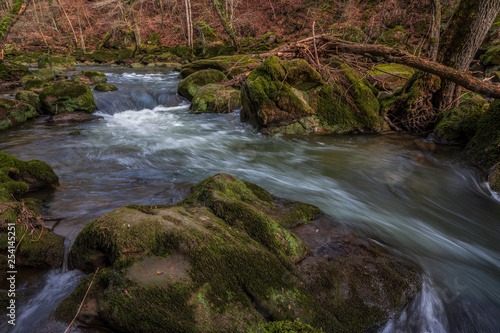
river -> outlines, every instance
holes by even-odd
[[[346,226],[368,235],[375,240],[412,258],[422,267],[425,277],[422,291],[408,307],[385,325],[379,332],[500,332],[500,197],[488,188],[482,173],[470,164],[461,149],[435,146],[416,138],[385,135],[293,137],[259,135],[249,125],[240,123],[238,114],[188,114],[189,103],[175,94],[178,82],[177,73],[152,69],[124,69],[100,67],[119,91],[105,93],[95,92],[99,120],[75,124],[53,123],[41,118],[14,129],[0,133],[0,149],[20,159],[42,159],[51,165],[60,178],[60,188],[33,194],[44,200],[44,215],[63,219],[56,227],[56,233],[65,236],[67,248],[86,223],[104,213],[127,204],[172,204],[183,198],[194,184],[216,173],[225,172],[260,185],[274,195],[315,204]],[[66,326],[52,319],[51,314],[59,302],[70,293],[84,274],[64,268],[46,272],[34,278],[29,273],[19,288],[32,294],[18,307],[18,324],[14,329],[0,325],[0,332],[63,332]],[[79,329],[72,332],[96,332],[100,330]]]

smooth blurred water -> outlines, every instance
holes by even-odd
[[[365,136],[271,137],[258,134],[248,125],[240,123],[238,114],[188,114],[189,103],[175,94],[178,82],[177,73],[152,70],[127,70],[101,68],[119,91],[95,94],[101,120],[77,124],[60,124],[47,122],[43,119],[16,129],[0,133],[0,149],[18,158],[43,160],[49,163],[60,177],[61,183],[59,190],[38,194],[47,200],[46,215],[64,220],[57,226],[57,232],[72,241],[85,224],[103,213],[127,204],[168,204],[181,200],[189,191],[190,186],[216,173],[225,172],[260,185],[275,195],[315,204],[351,228],[364,233],[376,240],[409,256],[421,265],[426,276],[422,291],[403,313],[396,315],[380,332],[500,332],[500,202],[483,181],[483,175],[469,163],[461,150],[429,147],[423,151],[415,138],[388,136]],[[28,313],[48,299],[35,295],[26,306],[18,311]],[[50,332],[49,328],[33,325],[34,332]],[[51,312],[39,310],[32,316],[47,317]],[[66,272],[59,276],[48,273],[46,279],[61,279]],[[59,295],[67,295],[68,291],[60,291],[54,286]]]

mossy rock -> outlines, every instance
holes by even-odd
[[[194,96],[191,106],[191,113],[229,113],[241,107],[240,96],[239,91],[231,87],[225,87],[220,84],[208,84],[199,89]]]
[[[38,92],[42,90],[43,87],[48,86],[50,82],[54,81],[60,78],[63,71],[59,69],[45,68],[39,69],[33,71],[28,75],[23,76],[20,80],[20,84],[25,90],[36,91]]]
[[[241,117],[242,121],[248,121],[259,130],[264,129],[272,130],[279,127],[288,125],[297,121],[302,118],[314,114],[314,111],[308,103],[308,98],[306,94],[298,89],[293,87],[290,83],[286,81],[287,75],[283,62],[277,57],[273,56],[268,58],[258,67],[251,72],[241,90],[242,106]]]
[[[276,321],[265,324],[262,328],[261,332],[264,333],[318,333],[323,332],[314,328],[309,325],[302,323],[298,318],[294,321]]]
[[[108,64],[112,63],[116,60],[117,56],[116,54],[111,51],[109,51],[101,49],[102,50],[97,50],[93,52],[90,56],[90,59],[99,64]]]
[[[56,185],[59,181],[57,176],[49,165],[44,162],[38,160],[34,160],[26,162],[12,157],[5,153],[0,151],[0,200],[5,200],[9,198],[13,195],[17,197],[26,193],[31,190],[35,190],[43,187]]]
[[[260,58],[256,56],[244,55],[235,55],[233,56],[220,56],[208,59],[197,60],[182,66],[180,76],[184,78],[198,71],[208,69],[215,69],[223,72],[230,78],[244,72],[248,71],[253,66],[261,62]]]
[[[480,59],[483,64],[488,66],[493,65],[500,65],[500,44],[498,44],[488,49],[488,51],[483,55],[482,55]]]
[[[393,63],[389,63],[387,64],[380,64],[376,65],[374,69],[370,71],[370,75],[376,79],[375,87],[379,90],[387,90],[394,91],[403,86],[414,73],[414,70],[410,67],[399,64]]]
[[[104,73],[97,71],[85,70],[81,70],[83,71],[78,71],[74,73],[71,77],[72,82],[73,81],[80,81],[84,83],[89,85],[94,84],[105,83],[107,80],[106,76]]]
[[[0,97],[0,130],[4,130],[17,125],[23,123],[29,119],[38,116],[36,109],[32,106],[23,102],[2,97]]]
[[[476,133],[480,117],[484,114],[489,105],[485,99],[478,95],[469,94],[463,98],[459,106],[445,112],[441,117],[436,127],[433,132],[435,139],[439,142],[447,144],[459,143],[464,144],[471,140]]]
[[[57,82],[46,87],[40,92],[40,99],[44,110],[52,114],[57,114],[75,112],[80,112],[93,113],[96,108],[94,97],[90,88],[82,82],[76,81],[71,81],[67,82]]]
[[[383,120],[380,114],[380,105],[371,88],[368,82],[361,77],[355,70],[344,64],[339,67],[340,80],[323,86],[313,94],[311,104],[314,108],[323,130],[338,134],[352,132],[377,132],[383,129]]]
[[[490,186],[490,187],[493,191],[497,191],[500,192],[500,163],[498,163],[493,169],[488,178],[488,182]]]
[[[190,101],[192,101],[197,91],[202,87],[208,84],[215,83],[220,83],[227,80],[227,79],[224,73],[218,70],[211,69],[207,69],[198,71],[190,75],[181,81],[178,86],[178,94],[184,97]]]
[[[306,91],[324,84],[324,82],[320,74],[303,59],[293,59],[283,64],[286,72],[286,81],[293,87],[301,90]]]
[[[479,120],[476,133],[472,140],[467,144],[466,148],[473,162],[481,166],[486,169],[492,168],[500,162],[500,100],[493,101],[487,111],[483,114]]]
[[[63,70],[75,70],[75,63],[74,59],[68,57],[54,56],[47,55],[43,55],[38,58],[38,68],[40,69],[47,68]]]
[[[58,267],[62,265],[64,253],[64,242],[62,237],[50,233],[40,222],[40,203],[33,199],[20,199],[21,196],[29,191],[57,185],[59,180],[57,176],[49,165],[39,160],[23,161],[10,156],[0,151],[0,260],[6,261],[8,250],[8,236],[7,223],[16,224],[15,233],[18,246],[16,254],[16,266],[43,266]],[[13,200],[14,195],[18,200]]]
[[[113,84],[107,83],[98,83],[94,88],[94,90],[98,91],[103,92],[115,91],[118,90]]]
[[[301,134],[324,133],[372,132],[379,131],[382,127],[383,121],[379,113],[380,106],[369,85],[352,69],[346,65],[341,65],[338,71],[339,80],[325,85],[318,72],[303,60],[293,60],[284,64],[276,57],[270,57],[265,60],[263,64],[251,72],[241,91],[242,104],[241,121],[248,121],[263,133]]]
[[[27,90],[21,90],[16,93],[15,99],[20,101],[29,105],[33,106],[38,113],[42,112],[41,102],[38,94],[34,92]]]
[[[218,174],[195,185],[187,198],[174,206],[146,206],[132,205],[112,211],[89,223],[78,235],[70,251],[71,262],[77,268],[94,271],[96,264],[100,267],[78,318],[84,324],[107,323],[112,329],[127,332],[243,332],[269,330],[280,328],[299,328],[309,332],[323,331],[330,332],[344,331],[361,332],[380,323],[414,296],[421,282],[417,273],[392,257],[375,245],[358,239],[344,238],[344,234],[335,234],[335,242],[322,249],[316,247],[310,248],[287,228],[292,227],[299,228],[319,216],[321,212],[317,207],[298,202],[275,198],[258,186],[225,174]],[[71,321],[77,311],[93,274],[81,281],[78,287],[56,310],[58,320]],[[341,272],[342,265],[354,275],[346,278]],[[344,239],[353,244],[347,248]],[[315,250],[315,256],[310,256],[310,250]],[[279,322],[266,325],[269,320]],[[323,262],[332,257],[331,263]],[[322,294],[329,295],[323,300]],[[363,303],[364,296],[369,302]],[[348,288],[345,294],[342,288]]]
[[[6,81],[15,80],[23,76],[28,75],[32,72],[26,66],[14,63],[0,63],[0,81]]]

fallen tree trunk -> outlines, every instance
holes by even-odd
[[[469,90],[489,97],[500,98],[500,87],[496,85],[478,79],[467,73],[443,65],[439,63],[415,56],[405,51],[400,50],[380,45],[362,44],[354,43],[330,37],[325,35],[307,38],[298,42],[290,43],[260,56],[265,57],[276,55],[283,59],[298,57],[305,53],[308,54],[315,43],[321,58],[327,57],[335,54],[344,53],[381,57],[391,62],[401,64],[436,75],[443,79],[451,81]]]

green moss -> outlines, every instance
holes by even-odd
[[[208,84],[199,89],[194,96],[191,106],[191,113],[228,113],[240,108],[241,106],[239,95],[239,91],[231,87],[224,87],[219,84]]]
[[[75,70],[75,61],[72,59],[68,57],[53,56],[45,54],[46,55],[41,55],[38,59],[38,67],[39,69],[48,68],[64,70]]]
[[[88,86],[82,82],[70,81],[72,82],[57,82],[44,88],[39,95],[44,110],[53,114],[58,114],[72,112],[83,112],[92,113],[95,111],[96,107],[92,92]]]
[[[0,192],[2,188],[4,197],[0,194],[0,199],[3,200],[10,198],[11,194],[17,197],[31,190],[36,189],[42,186],[52,185],[58,183],[58,178],[49,165],[44,162],[37,160],[28,161],[28,162],[17,159],[6,154],[0,151]]]
[[[331,130],[336,133],[343,133],[357,131],[377,131],[382,127],[383,121],[379,114],[380,108],[378,101],[370,88],[362,78],[358,77],[352,69],[346,65],[342,65],[341,70],[342,76],[341,80],[324,86],[316,92],[315,91],[312,104],[321,123],[325,125]]]
[[[108,63],[112,63],[118,57],[113,52],[101,49],[101,50],[94,51],[91,55],[91,59],[95,62],[99,64]]]
[[[29,119],[34,117],[38,115],[34,107],[28,104],[22,102],[2,97],[0,97],[0,131],[22,123]]]
[[[500,162],[500,127],[497,125],[500,124],[500,100],[495,100],[490,106],[488,110],[483,114],[479,120],[477,130],[475,135],[466,147],[474,163],[475,163],[487,169],[491,168]]]
[[[31,91],[25,90],[21,90],[16,93],[16,100],[18,100],[29,105],[33,106],[37,111],[37,112],[41,113],[41,103],[38,94],[35,93]]]
[[[213,69],[221,71],[229,78],[231,78],[250,69],[246,66],[250,66],[260,62],[260,58],[248,55],[235,55],[233,56],[220,56],[207,59],[197,60],[182,66],[180,75],[183,79],[197,71],[208,69]]]
[[[78,71],[74,73],[71,77],[72,82],[73,81],[81,81],[87,84],[95,84],[104,83],[108,80],[107,79],[104,73],[97,71],[84,70],[82,71]]]
[[[61,236],[53,234],[42,226],[34,229],[18,226],[16,229],[16,236],[19,246],[16,255],[17,266],[41,266],[58,267],[62,266],[64,254],[64,240]]]
[[[488,50],[485,54],[481,56],[481,62],[485,65],[500,65],[500,44],[498,44],[488,49]]]
[[[301,90],[306,91],[321,85],[324,83],[320,74],[303,59],[294,59],[285,63],[284,67],[286,71],[287,78],[287,82],[291,84],[294,87]]]
[[[470,94],[462,98],[462,102],[459,106],[448,111],[441,115],[439,122],[434,130],[434,134],[437,139],[446,143],[451,143],[455,142],[466,143],[474,136],[477,130],[478,122],[480,118],[486,110],[489,105],[485,99],[478,95]]]
[[[119,90],[113,84],[107,83],[98,83],[94,88],[94,90],[102,92],[104,92],[114,91]]]
[[[198,71],[190,75],[180,82],[178,86],[178,94],[186,98],[191,101],[199,89],[204,86],[208,84],[215,83],[219,83],[227,80],[227,79],[224,73],[218,70],[211,69],[207,69]]]
[[[301,322],[300,319],[296,319],[293,321],[276,321],[265,324],[262,328],[262,333],[318,333],[322,331],[316,329],[308,325]]]
[[[116,330],[128,332],[257,332],[263,329],[298,329],[314,333],[313,327],[326,331],[361,332],[380,322],[380,306],[371,308],[375,300],[365,291],[376,283],[375,294],[390,294],[391,306],[408,296],[402,296],[408,287],[398,274],[405,274],[405,268],[382,258],[377,267],[389,270],[388,278],[377,273],[367,278],[363,273],[363,265],[371,265],[371,259],[378,251],[364,243],[354,245],[356,256],[337,255],[329,257],[332,261],[311,266],[322,252],[316,252],[315,257],[308,257],[308,247],[283,226],[291,226],[314,218],[321,212],[315,206],[275,198],[258,186],[225,174],[218,174],[195,185],[187,198],[174,206],[146,206],[132,205],[110,212],[91,222],[80,232],[70,252],[73,265],[78,268],[86,268],[97,252],[102,253],[110,266],[99,270],[80,315],[84,318],[104,320]],[[91,280],[91,275],[80,283],[73,293],[58,308],[55,315],[61,320],[70,321],[76,312]],[[343,244],[333,247],[334,251],[344,251],[350,240],[342,239],[332,244]],[[352,285],[347,298],[341,290],[346,279]],[[286,322],[261,326],[266,320]],[[357,256],[364,250],[369,256]],[[382,317],[387,318],[387,313],[383,311]]]
[[[490,188],[494,191],[499,191],[500,193],[500,163],[498,163],[493,169],[493,170],[489,176],[488,178],[488,182],[490,186]]]

